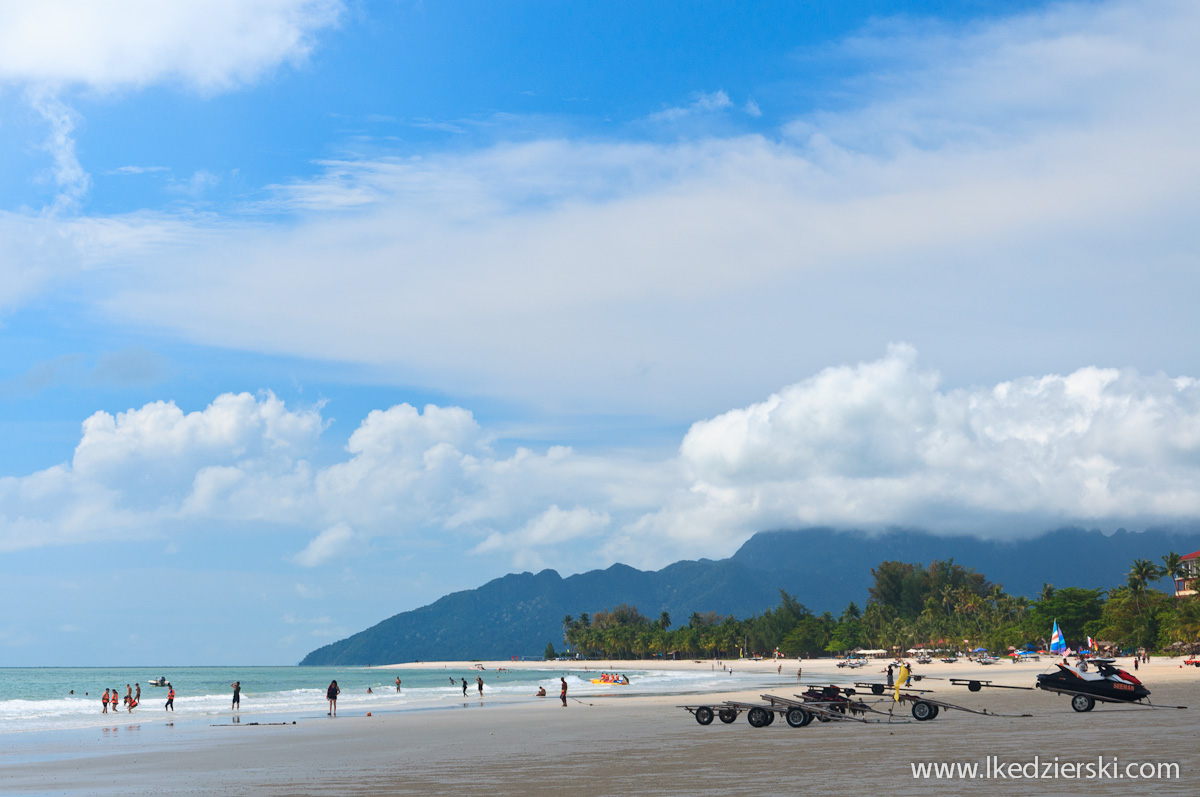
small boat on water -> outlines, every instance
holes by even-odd
[[[148,682],[148,685],[158,687],[165,687],[170,685],[169,681],[164,677],[160,677],[157,679],[153,679]]]
[[[614,674],[603,673],[601,678],[596,678],[590,679],[592,684],[629,685],[629,680],[627,676]]]

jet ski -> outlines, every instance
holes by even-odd
[[[1044,690],[1071,696],[1071,707],[1078,712],[1091,711],[1097,701],[1126,703],[1141,700],[1149,696],[1150,692],[1136,677],[1114,666],[1114,659],[1092,659],[1088,668],[1057,663],[1055,671],[1038,675],[1036,687]]]

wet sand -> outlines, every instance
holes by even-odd
[[[989,666],[932,664],[917,670],[929,677],[917,686],[936,688],[935,698],[973,708],[1033,717],[979,716],[951,710],[928,722],[912,722],[907,708],[897,708],[893,724],[818,723],[796,730],[779,721],[761,730],[748,726],[743,715],[734,724],[701,726],[676,704],[716,703],[726,699],[756,700],[758,691],[786,695],[798,690],[782,682],[767,690],[699,696],[581,697],[562,707],[556,696],[500,707],[469,699],[460,709],[404,712],[373,716],[309,717],[287,726],[208,727],[164,735],[141,749],[136,740],[82,739],[70,759],[49,757],[6,764],[0,772],[0,793],[135,794],[570,794],[576,795],[817,793],[822,794],[958,794],[968,788],[982,794],[1012,794],[1014,788],[1052,794],[1194,794],[1200,757],[1200,670],[1165,658],[1139,670],[1156,703],[1192,705],[1188,711],[1101,705],[1087,715],[1071,711],[1067,698],[1034,691],[995,689],[972,693],[935,677],[975,677],[1027,687],[1048,662]],[[1021,765],[1031,761],[1094,762],[1099,754],[1121,763],[1178,762],[1181,778],[1172,780],[981,780],[975,781],[913,779],[912,761],[983,762],[988,754]],[[826,661],[803,661],[804,683],[876,679],[879,666],[847,672]],[[663,669],[662,663],[588,662],[589,670]],[[773,674],[777,665],[734,661],[731,666]],[[546,667],[547,663],[485,663],[486,668]],[[678,662],[670,667],[708,669],[709,663]],[[795,660],[784,664],[784,674],[795,677]]]

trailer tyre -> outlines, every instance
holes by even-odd
[[[696,709],[694,713],[697,722],[702,725],[708,725],[712,723],[714,717],[714,713],[712,709],[706,706],[701,706]]]
[[[968,684],[969,691],[974,692],[979,692],[982,688],[982,684],[978,681],[970,681]]]
[[[913,703],[911,710],[912,716],[918,721],[926,721],[931,719],[936,715],[935,711],[936,707],[929,703],[924,701],[918,701]]]
[[[874,695],[882,695],[885,690],[885,686],[881,684],[874,684],[871,686],[871,690]]]
[[[933,705],[933,712],[930,718],[931,719],[935,718],[939,715],[940,711],[940,707],[936,705]]]
[[[723,709],[719,711],[718,716],[721,721],[726,724],[733,723],[739,714],[734,710],[730,709]]]
[[[749,709],[747,717],[748,721],[751,726],[756,728],[763,727],[768,724],[767,711],[759,706]]]
[[[1093,710],[1096,701],[1091,696],[1083,695],[1074,695],[1071,700],[1071,707],[1077,712],[1087,712]]]
[[[799,728],[804,727],[812,721],[812,715],[804,709],[799,707],[793,707],[788,710],[785,716],[788,725],[794,728]]]
[[[766,719],[765,726],[772,725],[776,717],[776,711],[766,710]]]

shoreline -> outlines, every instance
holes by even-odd
[[[731,687],[682,697],[676,693],[583,695],[563,709],[556,695],[508,701],[471,698],[431,711],[346,712],[333,719],[307,711],[291,726],[218,724],[135,729],[123,723],[116,732],[77,731],[46,748],[33,739],[17,739],[0,754],[0,794],[204,794],[218,792],[267,794],[455,794],[482,789],[494,794],[664,794],[791,793],[816,790],[825,793],[960,794],[963,782],[913,779],[909,766],[916,761],[982,761],[987,754],[1022,763],[1036,756],[1081,762],[1102,754],[1126,761],[1178,762],[1183,778],[1137,784],[1138,793],[1190,794],[1200,767],[1200,705],[1185,711],[1102,705],[1085,715],[1072,711],[1066,698],[1031,690],[984,689],[976,694],[939,679],[965,677],[1027,687],[1052,661],[989,665],[933,663],[915,670],[926,679],[914,686],[935,689],[937,700],[1009,716],[982,716],[947,710],[932,722],[913,722],[907,707],[894,708],[894,722],[881,724],[828,723],[795,729],[782,722],[756,730],[744,720],[702,726],[677,705],[715,704],[725,700],[759,702],[759,693],[793,694],[795,681],[777,678],[798,664],[794,661],[734,661]],[[1138,670],[1157,704],[1195,704],[1200,668],[1182,666],[1182,659],[1157,659]],[[804,685],[881,680],[882,660],[857,670],[838,669],[834,659],[801,660]],[[477,662],[485,667],[545,671],[664,670],[663,662],[499,662]],[[1120,780],[1052,780],[1023,785],[1047,794],[1130,794],[1134,785]],[[414,662],[374,669],[470,669],[475,662]],[[711,672],[716,662],[666,662],[685,670]]]

